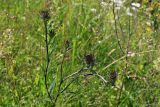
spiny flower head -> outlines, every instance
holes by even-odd
[[[43,20],[48,20],[50,18],[48,10],[42,10],[41,12],[40,10],[40,15]]]

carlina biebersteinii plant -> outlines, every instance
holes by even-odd
[[[87,66],[88,67],[83,67],[79,69],[73,73],[65,77],[63,77],[63,66],[65,55],[67,51],[70,47],[70,43],[69,40],[65,40],[64,42],[65,48],[63,59],[61,63],[60,76],[60,81],[58,81],[59,83],[57,85],[58,90],[57,91],[54,95],[54,96],[51,95],[48,82],[48,74],[50,62],[50,61],[49,44],[48,39],[50,32],[48,32],[48,26],[47,28],[48,20],[50,19],[49,12],[47,10],[43,10],[40,12],[41,18],[42,18],[44,23],[45,39],[46,58],[45,62],[44,69],[42,69],[44,73],[44,82],[46,90],[47,95],[48,93],[48,98],[50,99],[50,103],[51,103],[53,107],[57,107],[56,104],[57,101],[59,97],[73,82],[77,80],[77,78],[79,78],[82,71],[90,71],[89,73],[87,72],[83,75],[97,75],[100,79],[106,83],[108,82],[101,76],[102,75],[97,74],[95,70],[93,70],[93,66],[95,65],[95,58],[93,54],[87,54],[84,56],[84,60]],[[72,81],[70,81],[67,85],[63,87],[63,85],[67,79],[71,79],[69,78],[73,78]]]
[[[41,12],[40,10],[40,15],[43,20],[44,24],[45,32],[45,40],[46,54],[46,63],[44,71],[43,69],[44,73],[44,80],[46,91],[48,95],[48,97],[52,103],[54,103],[50,92],[49,90],[48,81],[47,82],[48,78],[48,74],[50,61],[49,54],[49,48],[48,44],[49,46],[48,39],[48,30],[47,25],[48,21],[50,18],[49,12],[46,10],[42,10]]]

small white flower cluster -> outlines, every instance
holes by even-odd
[[[102,8],[106,8],[107,4],[107,3],[102,1],[101,3],[100,1],[100,4]],[[97,12],[96,8],[91,8],[90,11],[95,14],[97,13]]]
[[[140,9],[141,5],[140,3],[132,2],[130,5],[130,7],[125,7],[124,4],[126,0],[112,0],[112,3],[111,4],[107,4],[107,3],[103,1],[101,2],[100,3],[100,4],[102,8],[106,8],[107,6],[108,5],[112,5],[113,2],[116,10],[120,10],[121,8],[125,9],[127,15],[129,16],[133,16],[133,13],[131,12],[132,10],[136,12],[138,9],[139,7]],[[92,8],[90,11],[94,14],[97,14],[97,12],[96,8]],[[98,15],[97,16],[99,19]]]
[[[112,1],[115,5],[116,8],[115,9],[119,10],[123,5],[125,1],[123,0],[112,0]]]
[[[130,57],[134,57],[136,54],[132,52],[128,52],[127,56]]]
[[[97,11],[94,7],[93,9],[92,7],[91,12],[95,14]]]
[[[7,36],[5,35],[12,36],[13,35],[14,29],[7,28],[2,34],[2,35]]]
[[[97,9],[95,8],[91,8],[90,11],[95,15],[94,19],[99,19],[101,15],[97,13]]]
[[[139,8],[141,5],[138,3],[131,3],[131,6],[134,7]]]
[[[127,7],[124,7],[125,0],[112,0],[112,1],[115,5],[115,9],[118,10],[119,10],[123,7],[125,10],[126,8],[126,14],[129,16],[133,16],[133,14],[132,14],[130,9],[135,10],[133,11],[137,11],[138,7],[139,9],[141,5],[140,3],[136,3],[136,2],[131,3],[131,7],[125,8]]]
[[[107,3],[102,1],[100,4],[103,8],[107,7]]]
[[[137,11],[137,10],[141,5],[138,3],[131,3],[131,9],[135,11]],[[127,8],[126,13],[128,16],[133,16],[133,14],[131,12],[130,8]]]
[[[138,7],[139,9],[141,5],[140,4],[140,3],[131,3],[131,8],[135,11],[137,11]]]

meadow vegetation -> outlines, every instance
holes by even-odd
[[[160,0],[0,0],[0,107],[69,107],[160,107],[160,24]]]

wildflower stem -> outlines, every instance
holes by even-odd
[[[52,100],[52,96],[50,94],[47,81],[47,76],[49,68],[50,59],[49,58],[49,53],[48,42],[48,38],[47,31],[48,33],[47,24],[47,20],[44,19],[43,22],[44,20],[45,34],[45,39],[46,53],[46,67],[44,73],[45,85],[48,96],[52,103],[53,101]]]
[[[115,3],[113,1],[113,9],[112,10],[114,18],[114,22],[115,32],[116,38],[120,49],[123,54],[125,53],[122,48],[118,35],[117,23],[115,9]]]
[[[122,78],[122,85],[121,85],[118,97],[118,101],[117,106],[118,107],[120,103],[123,90],[125,77],[126,73],[128,69],[128,55],[127,57],[129,50],[130,43],[131,35],[131,28],[130,30],[131,25],[130,16],[129,17],[129,25],[128,23],[129,27],[129,30],[128,28],[129,34],[128,33],[129,36],[126,49],[126,53],[125,62],[126,62],[125,67],[123,71]]]
[[[59,82],[57,95],[56,95],[54,103],[56,104],[57,100],[61,93],[61,87],[63,83],[63,66],[65,57],[67,50],[66,48],[65,48],[62,60],[60,67],[60,82]]]

